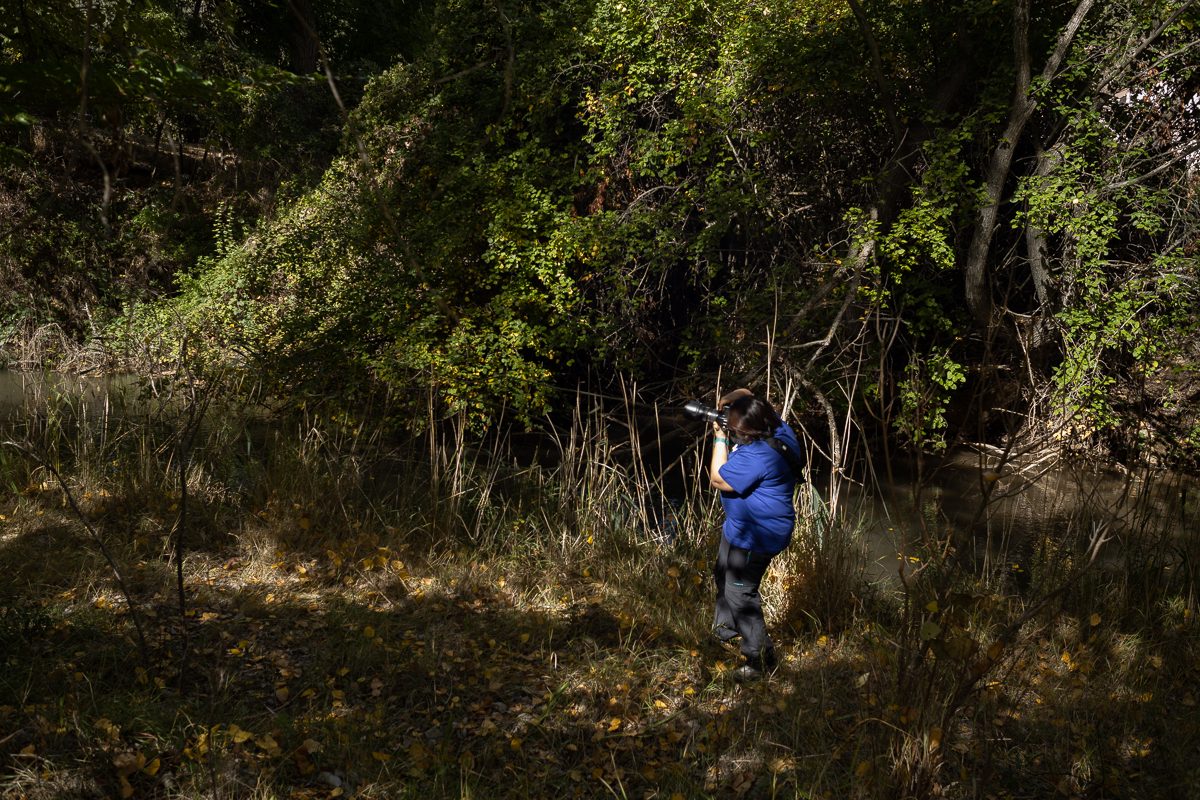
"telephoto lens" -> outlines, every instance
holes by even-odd
[[[711,423],[715,422],[723,429],[727,429],[727,406],[719,410],[713,408],[705,405],[699,400],[691,400],[683,407],[683,411],[686,417],[693,420],[702,420]]]

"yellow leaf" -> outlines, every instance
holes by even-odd
[[[622,722],[620,718],[614,717],[610,722],[608,730],[611,732],[616,731],[620,727]]]
[[[120,776],[120,794],[122,798],[128,798],[132,796],[134,789],[125,776]]]
[[[275,693],[277,698],[280,702],[284,702],[288,699],[289,691],[287,687],[281,687],[277,688]]]
[[[363,633],[364,638],[371,639],[375,638],[375,632],[373,628],[368,626],[364,628]]]
[[[307,750],[308,753],[313,754],[319,752],[322,746],[319,742],[310,738],[305,740],[303,743],[303,747]]]
[[[656,770],[652,766],[646,765],[640,771],[642,777],[649,781],[654,781],[656,778]]]
[[[25,755],[33,755],[35,752],[35,746],[31,744],[20,750],[20,754]]]
[[[1090,618],[1089,622],[1091,626],[1096,626],[1100,624],[1101,620],[1101,616],[1097,613],[1093,613]]]
[[[1002,642],[995,642],[989,646],[987,653],[988,658],[993,661],[997,660],[1001,654],[1003,647]]]
[[[271,750],[277,748],[278,744],[270,734],[266,734],[255,740],[260,747],[266,750]]]
[[[936,613],[939,609],[936,599],[925,606],[925,610],[932,613]]]
[[[861,776],[869,775],[873,770],[873,764],[869,761],[861,761],[855,769],[854,771],[856,775]]]
[[[677,578],[680,576],[680,572],[677,567],[672,566],[672,567],[668,569],[668,573],[667,573],[670,577]]]
[[[670,800],[685,800],[684,796],[679,793],[675,793],[671,795]]]
[[[522,740],[519,738],[513,738],[510,742],[510,747],[515,750],[520,749],[522,745]]]
[[[160,758],[155,758],[141,769],[143,773],[150,776],[155,776],[160,768]]]
[[[344,790],[340,787],[335,787],[330,793],[330,797],[338,797],[344,794]]]
[[[240,728],[240,727],[235,724],[230,725],[229,733],[235,743],[241,743],[251,738],[253,734]]]
[[[392,757],[388,754],[385,754],[380,752],[376,752],[372,751],[372,757],[380,762],[384,762],[388,761]]]
[[[489,690],[494,692],[498,691],[502,688],[503,684],[497,681],[494,681],[489,684]]]
[[[661,700],[656,700],[654,703],[655,708],[664,709],[668,708],[667,704]]]
[[[603,777],[604,770],[598,767],[593,769],[592,773],[592,777],[597,780]]]
[[[928,746],[930,751],[936,750],[940,745],[942,739],[943,733],[940,728],[935,727],[930,730],[928,738]]]
[[[310,527],[310,520],[306,517],[302,517],[299,521],[299,526],[304,530],[308,530]]]
[[[523,633],[520,637],[520,642],[523,644],[528,642],[531,635],[527,633]]]

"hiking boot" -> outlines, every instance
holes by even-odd
[[[735,681],[742,682],[751,682],[761,680],[766,676],[763,671],[748,663],[732,671],[731,675]]]
[[[778,666],[778,663],[773,650],[770,650],[762,658],[748,659],[747,663],[732,671],[732,675],[735,680],[744,682],[761,680],[774,673]]]

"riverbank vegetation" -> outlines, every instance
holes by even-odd
[[[0,469],[1,792],[23,796],[719,796],[884,797],[1181,796],[1196,784],[1195,492],[1189,492],[1200,449],[1196,273],[1197,9],[1191,1],[1064,3],[572,0],[241,3],[152,1],[128,7],[90,0],[65,7],[30,1],[0,19],[0,355],[12,369],[142,375],[136,399],[96,416],[68,393],[28,404],[3,430]],[[702,481],[703,445],[667,409],[736,384],[766,392],[811,446],[798,541],[772,575],[770,621],[787,657],[775,680],[744,688],[724,678],[735,656],[706,642],[707,573],[720,513]],[[1076,487],[1086,502],[1046,517],[1033,536],[992,538],[996,509],[1048,484]],[[976,453],[973,518],[949,519],[929,482],[944,454]],[[1097,492],[1080,459],[1123,472],[1121,492]],[[854,482],[887,499],[882,519],[854,507]]]

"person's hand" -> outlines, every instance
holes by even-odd
[[[724,431],[718,423],[714,422],[713,421],[712,426],[714,434],[717,438],[723,438]]]

